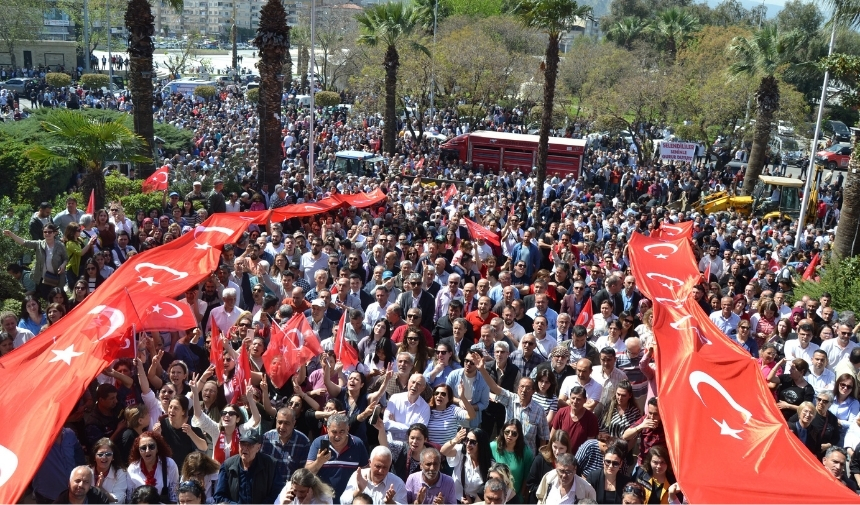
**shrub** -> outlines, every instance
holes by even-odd
[[[213,97],[216,93],[216,89],[212,86],[205,85],[203,86],[198,86],[195,90],[195,95],[204,98],[208,100]]]
[[[83,74],[79,81],[80,85],[85,89],[96,89],[108,86],[110,81],[109,80],[109,76],[105,74]]]
[[[316,93],[314,98],[316,106],[321,107],[329,107],[341,104],[340,103],[340,96],[337,92],[329,91],[322,91]]]
[[[817,300],[823,292],[829,292],[832,296],[832,304],[835,310],[840,312],[847,310],[856,311],[860,304],[860,282],[856,282],[860,276],[860,255],[845,259],[835,258],[825,265],[823,274],[818,282],[811,280],[807,281],[799,280],[794,290],[794,299],[800,299],[805,295]]]
[[[54,87],[65,87],[71,85],[72,81],[71,76],[65,73],[60,73],[48,72],[45,77],[47,84]]]
[[[485,116],[485,112],[483,108],[479,105],[469,104],[461,104],[457,105],[457,109],[458,117],[469,117],[482,118]]]
[[[259,101],[259,88],[253,88],[251,89],[246,91],[246,99],[251,102],[254,103],[258,103]]]

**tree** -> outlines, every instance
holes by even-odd
[[[420,28],[428,35],[432,35],[434,30],[434,25],[438,30],[438,25],[449,16],[451,15],[451,6],[448,2],[437,0],[412,0],[415,7],[416,15]]]
[[[50,166],[73,166],[83,168],[82,191],[88,196],[91,190],[95,189],[96,208],[104,208],[105,182],[103,169],[106,161],[115,160],[134,162],[149,162],[153,161],[142,154],[146,147],[145,139],[131,131],[121,120],[102,120],[90,118],[76,111],[60,109],[52,112],[41,124],[42,128],[47,131],[52,138],[52,145],[38,144],[27,150],[24,155],[31,160]]]
[[[768,144],[773,126],[774,115],[779,108],[780,98],[779,82],[776,75],[782,66],[791,64],[799,38],[798,31],[783,32],[775,25],[766,25],[748,37],[737,37],[731,43],[728,48],[734,60],[729,71],[734,74],[744,74],[760,80],[755,94],[756,110],[756,121],[752,145],[742,190],[744,194],[751,195],[763,168]]]
[[[607,32],[606,38],[627,50],[631,50],[633,43],[641,37],[649,28],[649,23],[646,19],[630,16],[624,18],[610,26]]]
[[[3,14],[0,18],[0,41],[5,48],[5,52],[10,53],[11,63],[12,68],[18,68],[16,57],[16,52],[19,42],[34,39],[42,31],[43,23],[43,13],[47,7],[45,0],[0,0],[0,10]]]
[[[354,47],[355,40],[357,36],[357,28],[354,16],[347,10],[328,7],[317,11],[316,17],[316,46],[317,56],[316,60],[317,68],[313,72],[319,73],[320,85],[323,90],[336,90],[336,81],[341,78],[346,66],[350,63],[349,55]]]
[[[201,39],[199,32],[191,32],[184,42],[184,47],[180,47],[180,52],[171,54],[166,52],[168,56],[164,64],[168,71],[173,76],[184,73],[188,65],[197,55],[197,44]]]
[[[383,150],[389,153],[393,153],[395,148],[396,134],[396,110],[397,74],[400,63],[398,47],[407,44],[429,55],[428,50],[410,38],[417,27],[417,18],[413,7],[399,2],[372,5],[356,17],[362,33],[357,42],[371,46],[381,46],[385,48],[385,55],[383,61],[383,67],[385,71],[385,105],[383,139]]]
[[[575,0],[522,0],[514,9],[513,13],[520,18],[525,26],[546,33],[549,39],[546,47],[545,58],[543,107],[539,137],[535,194],[535,214],[542,203],[545,182],[549,132],[552,126],[556,82],[558,74],[560,36],[579,18],[584,18],[591,13],[591,7],[579,5]]]
[[[263,181],[273,184],[279,180],[283,153],[280,140],[281,124],[279,117],[281,112],[281,95],[283,86],[279,79],[290,44],[290,28],[286,22],[286,12],[280,0],[268,0],[260,11],[260,24],[253,42],[258,49],[260,59],[258,66],[260,73],[259,101],[257,107],[260,123],[259,169],[263,176]]]
[[[154,47],[153,36],[155,32],[154,19],[150,5],[147,0],[130,0],[125,15],[125,23],[128,34],[128,53],[130,61],[129,70],[129,82],[133,100],[134,131],[143,138],[146,143],[145,150],[147,157],[151,158],[153,154],[154,139],[153,104],[153,59]],[[144,177],[149,176],[155,168],[151,161],[138,165],[137,173]],[[167,0],[168,5],[179,12],[182,8],[183,0]]]
[[[81,7],[81,0],[57,0],[57,7],[68,14],[76,29],[76,38],[84,54],[90,54],[107,42],[107,26],[115,27],[122,23],[122,19],[126,9],[127,1],[121,0],[88,0],[88,11],[89,47],[85,49],[83,37],[85,21],[83,9]],[[116,44],[116,38],[112,41]]]
[[[687,43],[701,27],[697,18],[678,8],[670,8],[659,13],[657,17],[653,23],[649,25],[649,31],[655,38],[662,48],[664,48],[673,62],[677,51]]]

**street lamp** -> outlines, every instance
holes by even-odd
[[[310,94],[309,139],[308,168],[308,183],[312,192],[314,187],[314,142],[315,122],[314,118],[315,106],[314,78],[315,72],[315,28],[316,0],[311,0],[310,33],[310,68],[311,72],[310,81]]]
[[[435,111],[435,92],[436,88],[435,73],[435,58],[436,40],[437,30],[438,8],[438,0],[435,0],[434,5],[433,41],[433,52],[431,58],[431,83],[430,100],[431,122]]]

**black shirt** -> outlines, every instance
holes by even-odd
[[[178,467],[181,469],[187,455],[198,450],[189,436],[181,429],[176,429],[171,426],[168,419],[165,417],[160,420],[161,426],[161,434],[172,451],[172,459],[176,462]],[[205,438],[201,429],[193,426],[191,429],[199,438]]]

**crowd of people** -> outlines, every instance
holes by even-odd
[[[31,217],[27,238],[8,231],[3,234],[33,252],[34,266],[7,265],[26,293],[21,313],[0,313],[0,355],[12,352],[73,309],[131,257],[190,233],[212,213],[253,211],[318,200],[333,194],[382,189],[388,200],[365,210],[347,206],[324,214],[250,227],[237,243],[223,247],[219,269],[180,297],[199,323],[186,331],[143,334],[137,359],[119,359],[103,372],[80,400],[32,483],[38,503],[562,503],[681,503],[685,497],[674,476],[658,402],[652,303],[638,291],[628,263],[626,245],[633,233],[649,234],[663,223],[693,221],[700,270],[710,274],[692,293],[717,326],[761,364],[762,374],[790,428],[833,475],[855,491],[860,478],[859,328],[853,313],[834,311],[832,296],[794,298],[793,279],[819,253],[827,256],[834,230],[726,213],[704,216],[693,208],[702,194],[738,184],[733,175],[704,160],[693,165],[639,159],[635,147],[615,138],[591,136],[580,174],[551,175],[536,207],[533,176],[522,171],[496,172],[441,158],[438,142],[415,142],[401,130],[395,152],[380,152],[381,124],[377,117],[352,118],[345,109],[318,116],[314,125],[285,92],[282,143],[285,155],[280,181],[262,181],[256,165],[260,135],[254,107],[237,92],[225,91],[209,103],[166,92],[158,97],[155,119],[194,131],[194,147],[163,159],[173,175],[194,179],[192,192],[165,191],[162,207],[128,214],[118,201],[87,215],[72,196],[57,214],[46,201]],[[270,381],[262,359],[275,325],[302,313],[324,349],[279,389]],[[335,172],[334,152],[347,149],[378,151],[382,158],[375,178]],[[477,128],[516,132],[515,117],[498,108],[478,123]],[[467,131],[451,111],[440,111],[428,127],[446,136]],[[358,351],[358,364],[344,366],[333,346],[341,319],[344,339]],[[226,160],[242,158],[241,191],[225,192]],[[235,380],[238,352],[248,353],[253,373],[245,395]],[[219,334],[224,340],[224,375],[219,382],[208,350]],[[499,234],[499,246],[469,232],[465,217]],[[838,210],[843,190],[835,183],[820,190],[820,198]],[[459,190],[423,185],[414,175],[458,180]],[[315,137],[316,179],[306,181],[309,134]],[[595,313],[590,325],[576,324],[587,306]],[[796,233],[802,234],[801,248],[792,247]],[[585,136],[585,127],[567,133]]]

